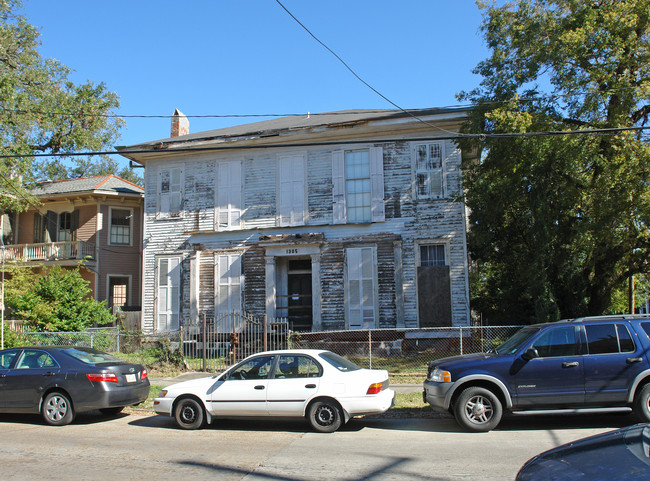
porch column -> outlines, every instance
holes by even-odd
[[[320,253],[316,253],[314,254],[310,254],[311,260],[312,282],[312,331],[322,331],[321,303],[321,287],[320,264]]]
[[[276,301],[276,262],[274,256],[265,256],[266,276],[265,280],[266,292],[266,314],[267,322],[272,322],[276,316],[276,311],[275,307]]]

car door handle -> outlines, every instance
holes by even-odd
[[[309,384],[305,385],[305,388],[309,389],[313,389],[317,387],[316,386],[315,384]]]
[[[577,367],[579,366],[579,362],[575,361],[573,362],[563,362],[562,365],[563,368]]]
[[[52,372],[45,372],[47,373],[43,374],[43,376],[53,376],[56,374]]]
[[[256,390],[264,390],[265,388],[265,386],[263,385],[258,385],[253,388]]]
[[[642,362],[643,359],[640,357],[633,357],[631,358],[627,358],[626,361],[627,364],[631,364],[635,363]]]

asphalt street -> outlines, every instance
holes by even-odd
[[[0,415],[0,456],[2,460],[0,479],[15,480],[50,479],[83,480],[237,480],[320,481],[325,479],[350,481],[383,480],[455,481],[462,480],[500,481],[513,479],[520,466],[533,455],[563,443],[632,423],[630,416],[513,417],[506,419],[497,430],[487,433],[462,432],[452,418],[392,418],[383,416],[355,419],[333,434],[314,433],[303,421],[223,420],[196,432],[178,429],[171,418],[148,414],[123,414],[110,419],[95,411],[79,415],[73,424],[60,427],[46,426],[37,415]]]

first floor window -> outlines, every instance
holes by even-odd
[[[216,310],[217,316],[229,314],[236,312],[241,312],[241,255],[237,254],[221,254],[217,256],[217,303]]]
[[[348,325],[350,329],[371,329],[375,327],[376,312],[375,299],[375,289],[376,279],[375,274],[374,247],[347,248],[347,275]]]
[[[120,276],[109,276],[109,307],[120,308],[128,304],[129,300],[128,298],[129,286],[129,278]]]
[[[158,282],[157,321],[158,331],[165,332],[179,330],[180,300],[180,257],[170,257],[158,259]]]

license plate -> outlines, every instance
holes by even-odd
[[[134,374],[126,374],[125,376],[127,383],[137,382],[136,381],[136,375]]]

